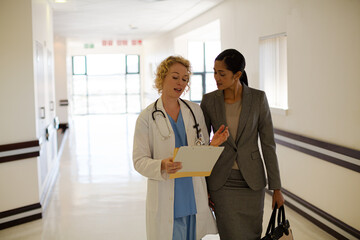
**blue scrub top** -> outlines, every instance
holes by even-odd
[[[174,212],[174,218],[177,218],[195,214],[197,213],[195,198],[192,177],[185,177],[181,178],[176,178],[175,181]],[[178,116],[177,123],[168,115],[172,127],[175,135],[175,147],[178,148],[182,146],[188,146],[185,128],[184,124],[181,109]]]

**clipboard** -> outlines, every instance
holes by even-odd
[[[174,174],[170,174],[169,178],[171,179],[184,177],[203,176],[210,176],[212,170],[216,162],[224,149],[224,147],[202,146],[183,146],[174,150],[174,162],[182,162],[182,167],[179,171]]]

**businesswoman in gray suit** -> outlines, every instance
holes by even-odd
[[[248,240],[261,238],[265,188],[266,184],[265,169],[267,173],[269,189],[273,191],[273,207],[276,202],[279,208],[285,202],[281,192],[281,184],[278,163],[276,154],[273,127],[268,103],[264,92],[249,87],[245,70],[245,60],[242,54],[234,49],[227,49],[216,57],[214,65],[214,76],[217,84],[218,90],[204,95],[201,104],[208,132],[216,132],[223,123],[229,127],[230,137],[222,145],[226,147],[213,169],[211,176],[207,178],[210,201],[213,205],[220,237],[224,240]],[[259,150],[258,136],[260,137],[262,157]],[[264,170],[263,159],[265,164]]]

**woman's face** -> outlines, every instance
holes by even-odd
[[[179,63],[174,63],[169,69],[169,70],[164,80],[162,94],[168,97],[175,98],[179,98],[184,91],[189,81],[189,77],[190,77],[186,67],[183,65]]]
[[[232,72],[233,71],[228,70],[224,61],[220,61],[216,60],[214,66],[214,77],[216,81],[217,87],[219,90],[223,90],[233,86],[238,83],[239,79],[239,76],[234,75]]]

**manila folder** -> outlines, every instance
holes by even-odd
[[[169,178],[171,179],[183,177],[202,176],[210,176],[212,170],[214,166],[220,155],[224,149],[224,147],[202,146],[185,146],[175,149],[174,154],[174,162],[182,162],[182,167],[179,171],[174,174],[170,174]]]

